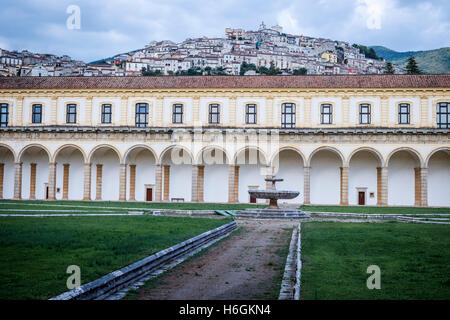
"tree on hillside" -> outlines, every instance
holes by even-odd
[[[395,72],[394,68],[391,62],[387,62],[385,66],[384,74],[394,74]]]
[[[307,74],[307,69],[302,67],[302,68],[297,69],[293,70],[292,74],[295,75],[303,75]]]
[[[257,71],[257,68],[255,64],[249,63],[248,63],[244,61],[244,62],[241,63],[240,70],[240,75],[244,75],[247,71],[252,70]]]
[[[416,61],[415,60],[414,56],[412,56],[408,59],[406,67],[407,74],[420,74],[422,73],[418,66]]]

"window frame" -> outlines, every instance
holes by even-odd
[[[333,124],[333,105],[330,103],[322,103],[320,106],[321,124]],[[327,112],[324,111],[324,107],[326,107],[330,110]],[[328,122],[325,122],[325,116],[328,116]]]
[[[209,110],[208,117],[208,123],[211,124],[220,124],[220,104],[216,103],[210,103],[208,109]],[[214,112],[213,113],[212,108],[216,108],[218,110]],[[214,123],[213,119],[213,116],[216,116],[216,120]]]
[[[140,128],[147,127],[148,127],[149,117],[149,104],[145,102],[137,102],[135,106],[135,126]],[[145,117],[144,122],[140,122],[142,114]],[[143,113],[141,108],[145,108],[145,110]],[[139,111],[138,109],[139,107]]]
[[[104,124],[112,124],[112,104],[110,103],[103,103],[101,106],[101,123]],[[106,122],[106,117],[104,117],[108,115],[109,115],[109,122]],[[109,112],[105,112],[105,108],[108,107],[109,107]]]
[[[9,104],[7,103],[0,103],[0,127],[8,127],[9,123]],[[5,116],[6,120],[4,122],[3,119]],[[4,112],[4,108],[6,108],[6,112]]]
[[[66,124],[76,124],[77,122],[77,104],[73,103],[69,103],[67,104],[66,105]],[[71,116],[73,116],[73,119],[71,119]]]
[[[410,119],[411,107],[409,103],[399,103],[398,106],[398,124],[410,124]],[[402,119],[402,115],[406,115],[406,122],[403,122]],[[403,108],[406,107],[407,109],[406,113],[402,111],[402,107]]]
[[[296,122],[296,107],[295,103],[288,102],[286,103],[282,103],[281,108],[281,128],[295,128]],[[287,115],[291,117],[291,121],[287,124],[286,119]],[[286,111],[287,106],[288,107],[290,108],[290,112],[286,112]]]
[[[450,129],[450,103],[448,102],[439,102],[437,103],[436,116],[436,120],[437,128],[442,129]],[[446,121],[445,122],[441,122],[441,116],[444,115],[446,119]],[[446,108],[446,112],[441,112],[442,108]]]
[[[31,107],[32,111],[32,119],[31,119],[33,124],[38,124],[42,123],[42,117],[43,109],[43,105],[39,103],[35,103],[34,105],[33,103]],[[36,108],[39,107],[40,109],[40,111],[38,112],[36,112]],[[36,117],[39,116],[39,121],[37,121]]]
[[[245,105],[245,120],[246,124],[257,124],[257,104],[253,103],[249,103]],[[250,116],[254,117],[253,118],[253,122],[250,122]],[[250,107],[253,108],[253,112],[250,112],[249,109]]]
[[[370,125],[371,123],[371,104],[369,103],[360,103],[359,106],[359,124],[366,125]],[[362,112],[362,107],[367,108],[368,111],[366,112]],[[363,122],[363,116],[367,116],[367,122]]]
[[[172,123],[175,124],[183,124],[184,106],[184,105],[180,103],[176,103],[172,105]],[[179,119],[176,118],[179,117]]]

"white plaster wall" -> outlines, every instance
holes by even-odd
[[[310,198],[311,204],[340,204],[340,172],[341,160],[337,155],[330,151],[318,151],[313,157],[311,161],[310,178]]]
[[[321,124],[320,116],[321,112],[320,108],[321,104],[332,103],[333,107],[332,114],[332,124],[336,124],[338,125],[342,123],[342,103],[341,98],[325,97],[319,97],[315,98],[312,98],[311,102],[312,104],[312,116],[311,114],[313,124]]]
[[[14,159],[13,154],[9,151],[4,150],[6,149],[1,149],[0,152],[0,163],[4,164],[3,190],[3,198],[6,199],[10,199],[14,197]]]
[[[228,98],[200,98],[200,119],[202,123],[208,124],[209,104],[214,103],[219,103],[220,105],[220,123],[223,124],[228,123],[229,115],[229,102]]]
[[[428,182],[428,206],[450,206],[450,155],[444,152],[438,152],[432,156],[429,161]]]
[[[252,98],[239,98],[235,101],[237,102],[236,119],[238,124],[243,125],[245,124],[245,108],[246,104],[249,104],[256,103],[258,107],[257,108],[257,124],[264,124],[266,120],[266,104],[265,99],[261,98],[254,99]]]
[[[155,184],[155,170],[156,170],[154,157],[150,151],[146,150],[142,150],[139,152],[130,154],[127,160],[127,181],[126,196],[128,200],[130,197],[130,168],[129,164],[136,164],[135,181],[135,197],[136,201],[146,201],[146,184],[149,185]],[[152,191],[152,196],[154,202],[155,199],[155,186]]]
[[[117,201],[119,198],[120,167],[119,163],[119,159],[117,155],[113,150],[109,150],[105,151],[101,149],[96,151],[91,162],[92,163],[91,174],[91,199],[95,200],[96,192],[96,188],[97,164],[103,164],[102,173],[102,200],[106,200]]]
[[[32,121],[32,105],[35,104],[42,104],[42,124],[49,124],[50,120],[50,111],[51,99],[49,98],[37,98],[39,99],[31,98],[25,98],[24,100],[23,113],[23,119],[24,123],[31,123]]]
[[[261,166],[256,164],[252,165],[249,164],[239,165],[239,184],[238,201],[242,203],[249,203],[250,199],[248,191],[250,186],[258,186],[258,189],[265,189],[265,177],[264,173],[261,173]],[[257,203],[265,203],[265,199],[257,199]]]
[[[169,198],[184,198],[185,202],[191,201],[192,179],[192,165],[189,164],[177,165],[172,164],[170,168],[170,178]]]
[[[84,173],[84,160],[82,155],[80,151],[75,151],[64,155],[59,155],[56,159],[57,168],[56,169],[56,188],[61,190],[58,192],[56,191],[56,199],[62,199],[63,195],[63,184],[64,168],[63,164],[70,163],[69,170],[69,182],[68,189],[69,187],[68,198],[70,200],[83,200]]]
[[[276,189],[281,190],[300,191],[300,195],[293,199],[283,200],[279,200],[279,203],[303,203],[304,195],[304,176],[303,161],[301,157],[295,151],[287,150],[282,150],[279,155],[279,167],[278,172],[275,172],[276,178],[284,179],[284,181],[276,183]]]
[[[366,193],[366,205],[377,205],[377,167],[379,166],[378,161],[373,155],[368,152],[359,152],[353,156],[350,162],[349,170],[348,195],[348,200],[350,205],[358,205],[358,190],[355,188],[367,188]],[[374,192],[374,197],[370,199],[370,193]]]
[[[225,165],[205,165],[204,172],[204,202],[228,202],[228,165],[224,164]]]
[[[30,195],[30,174],[31,170],[30,165],[32,163],[36,163],[36,174],[35,195],[36,199],[45,199],[46,193],[45,183],[48,183],[48,157],[46,152],[42,150],[37,151],[27,151],[23,154],[22,159],[22,199],[29,199]]]
[[[414,168],[418,166],[417,162],[413,159],[411,155],[406,152],[398,152],[390,158],[388,166],[388,205],[414,205],[414,191],[415,193],[414,184]]]

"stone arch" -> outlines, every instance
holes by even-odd
[[[53,155],[52,162],[55,162],[60,152],[66,148],[71,147],[80,151],[83,156],[83,159],[85,163],[87,162],[88,158],[85,151],[80,147],[76,145],[72,144],[65,144],[57,148]]]
[[[241,153],[251,149],[255,149],[263,158],[262,161],[258,161],[265,165],[269,165],[268,158],[265,152],[260,148],[256,146],[245,146],[236,151],[233,157],[233,161],[232,162],[233,164],[237,164],[238,157]]]
[[[53,199],[54,195],[52,190],[55,190],[51,187],[50,174],[50,168],[49,164],[52,158],[51,153],[46,147],[41,144],[29,144],[21,150],[18,156],[18,161],[21,163],[22,171],[20,197],[27,199]]]
[[[348,157],[347,156],[347,160],[346,164],[348,167],[353,156],[359,152],[364,151],[371,152],[369,153],[373,154],[378,160],[381,168],[382,167],[385,165],[384,159],[381,153],[377,150],[373,148],[369,147],[361,147],[352,151]]]
[[[88,163],[90,163],[92,162],[92,158],[96,151],[102,148],[108,148],[114,151],[117,155],[119,159],[119,163],[123,163],[123,158],[121,152],[115,147],[111,145],[107,144],[96,145],[89,153],[88,156]]]
[[[422,157],[418,151],[412,148],[408,147],[400,147],[391,151],[387,157],[386,156],[385,165],[388,166],[389,164],[389,162],[392,156],[398,152],[405,151],[417,157],[416,160],[418,160],[420,168],[421,167],[423,167],[424,162]]]
[[[308,166],[312,165],[311,164],[311,161],[313,157],[317,152],[322,151],[330,151],[337,154],[341,160],[341,164],[343,165],[346,163],[345,158],[342,153],[342,152],[337,149],[338,148],[327,146],[323,146],[318,148],[317,148],[311,152],[311,153],[308,158],[307,165]]]
[[[12,147],[6,144],[0,143],[0,148],[2,147],[8,150],[12,153],[15,163],[16,162],[19,160],[18,157],[18,156],[15,151]]]
[[[440,151],[446,151],[450,152],[450,147],[441,147],[436,149],[435,149],[430,152],[427,156],[425,160],[424,167],[428,168],[429,166],[429,161],[432,156],[436,153]]]
[[[138,144],[132,146],[125,151],[123,158],[123,163],[126,163],[129,155],[131,152],[139,148],[142,148],[147,150],[151,152],[154,157],[156,162],[158,161],[158,157],[154,149],[147,145],[143,144]]]
[[[173,145],[166,147],[160,154],[160,156],[156,158],[158,164],[162,164],[167,153],[176,148],[183,150],[183,155],[185,152],[187,156],[188,155],[191,162],[192,163],[194,163],[194,157],[191,151],[185,147],[181,145]]]
[[[448,191],[450,188],[450,147],[440,147],[430,152],[426,159],[426,164],[427,172],[426,170],[427,192],[427,204],[431,206],[450,206],[450,200],[448,196]]]
[[[290,146],[285,146],[287,147],[283,147],[276,151],[272,156],[270,160],[270,166],[273,166],[273,163],[277,156],[283,151],[289,150],[292,151],[296,152],[301,158],[302,159],[304,164],[306,165],[307,164],[307,160],[302,152],[298,149],[294,147]]]
[[[198,153],[196,157],[196,164],[202,164],[204,163],[202,157],[203,159],[203,155],[206,151],[213,150],[220,150],[225,156],[225,163],[223,164],[231,164],[230,157],[227,151],[223,147],[216,145],[209,145],[211,146],[206,146],[201,149]]]
[[[22,160],[22,157],[25,152],[30,148],[35,147],[40,148],[46,152],[48,157],[48,161],[50,162],[52,158],[51,153],[48,148],[41,144],[34,143],[32,144],[27,145],[21,149],[17,157],[17,160],[20,161]]]

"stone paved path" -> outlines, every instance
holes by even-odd
[[[238,221],[239,230],[227,238],[210,248],[205,253],[186,262],[169,271],[158,280],[152,289],[145,285],[138,290],[138,299],[174,300],[181,299],[205,300],[216,299],[263,299],[268,298],[277,299],[285,262],[287,256],[279,254],[281,250],[288,250],[292,229],[299,223],[294,221],[258,221],[254,220]],[[273,280],[280,274],[278,281]]]

